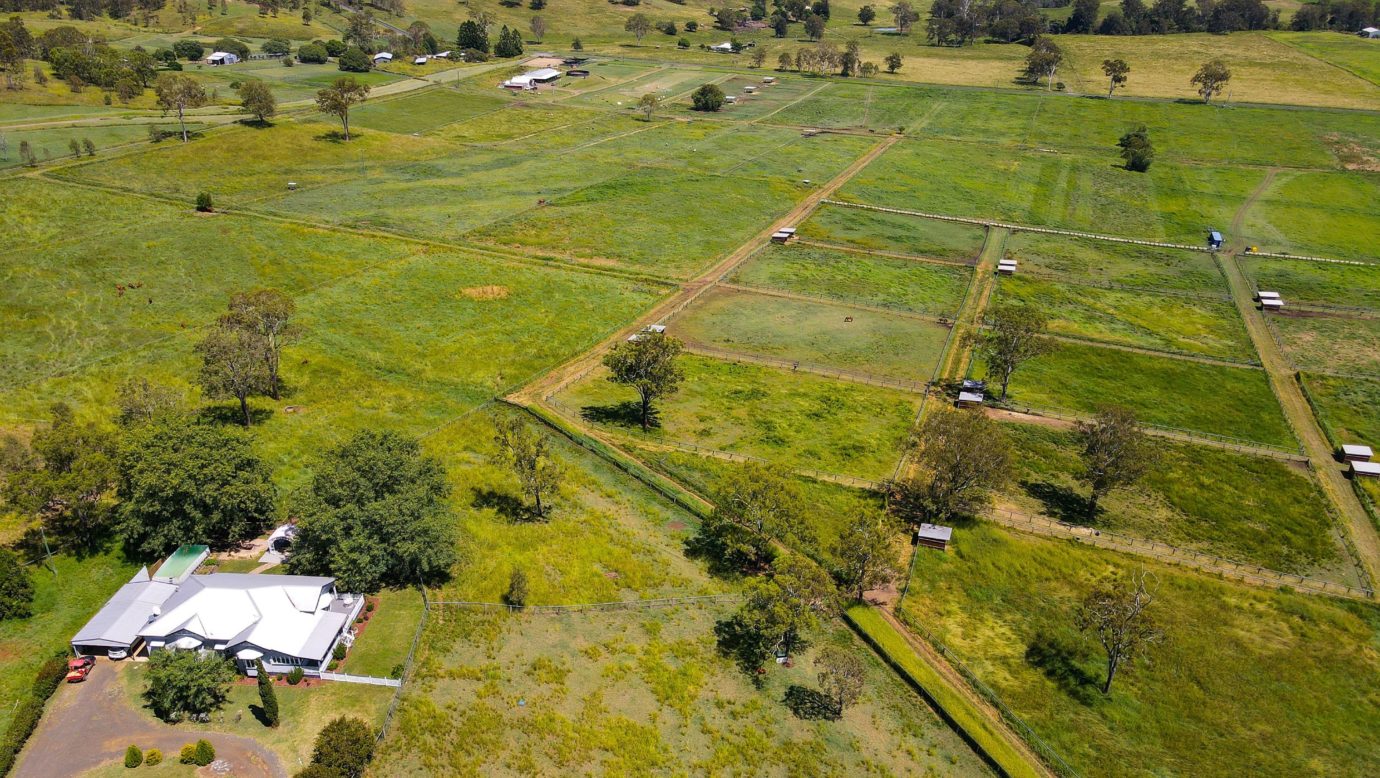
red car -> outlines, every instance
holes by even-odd
[[[88,656],[82,656],[69,660],[67,667],[68,671],[65,677],[66,682],[71,683],[78,683],[84,681],[94,667],[95,663],[94,657]]]

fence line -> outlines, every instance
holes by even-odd
[[[795,360],[749,354],[707,345],[692,341],[684,341],[684,347],[687,352],[734,362],[760,364],[813,374],[836,379],[911,392],[922,393],[928,389],[928,385],[922,382],[893,379]]]
[[[1227,436],[1160,425],[1140,423],[1146,431],[1165,437],[1185,439],[1189,441],[1240,452],[1283,460],[1306,463],[1310,462],[1302,446],[1293,449]],[[999,404],[994,401],[988,407],[1017,414],[1057,419],[1070,422],[1081,422],[1091,420],[1089,416],[1045,408]]]
[[[424,607],[421,619],[416,630],[406,659],[404,663],[404,670],[397,686],[384,720],[376,737],[376,744],[382,743],[390,727],[400,700],[403,689],[412,671],[415,657],[419,642],[429,618],[430,608],[430,603],[424,586],[419,585]]]
[[[1177,297],[1195,300],[1232,303],[1231,294],[1218,294],[1198,293],[1161,287],[1133,286],[1107,281],[1084,279],[1063,275],[1056,272],[1044,272],[1026,269],[1019,272],[1019,277],[1069,285],[1089,287],[1118,291],[1124,291],[1142,294],[1151,293],[1155,295]]]
[[[1182,564],[1246,581],[1264,585],[1286,585],[1313,591],[1366,599],[1374,599],[1373,590],[1275,570],[1251,563],[1243,562],[1146,539],[1030,515],[1008,509],[992,508],[986,517],[1000,524],[1019,529],[1027,527],[1038,534],[1048,535],[1056,532],[1081,542],[1123,551],[1129,547],[1133,552],[1175,564]]]
[[[498,611],[549,614],[647,609],[706,603],[736,601],[741,599],[742,595],[735,593],[691,596],[559,605],[529,605],[521,606],[490,602],[436,600],[431,603],[438,606]]]
[[[402,684],[401,679],[385,678],[373,676],[367,676],[321,671],[319,677],[324,680],[339,682],[395,687],[401,688]]]

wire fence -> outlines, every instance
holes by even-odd
[[[1035,516],[1007,509],[991,509],[986,517],[1002,525],[1046,535],[1061,535],[1087,544],[1130,552],[1175,564],[1188,566],[1259,585],[1274,586],[1290,586],[1298,589],[1362,599],[1374,599],[1374,589],[1357,587],[1307,576],[1279,571],[1257,565],[1141,538]]]
[[[1259,456],[1264,456],[1287,461],[1306,463],[1310,461],[1302,446],[1291,448],[1210,433],[1167,426],[1142,423],[1142,427],[1150,434],[1187,441]],[[1092,417],[1082,414],[1045,408],[992,401],[989,407],[1017,414],[1055,419],[1073,423],[1089,421]]]
[[[644,610],[670,607],[740,601],[743,595],[736,593],[703,595],[560,605],[514,605],[490,602],[434,600],[431,604],[435,606],[490,611],[549,615],[554,614],[632,610]]]
[[[744,363],[768,366],[851,382],[923,394],[928,388],[928,383],[890,378],[801,361],[745,353],[685,340],[684,347],[687,352],[737,363]]]
[[[404,663],[404,668],[384,719],[376,738],[376,744],[382,743],[390,728],[403,692],[411,676],[420,640],[429,619],[431,605],[424,586],[418,586],[423,600],[423,613],[413,637],[410,648]]]
[[[1007,706],[999,695],[978,678],[977,674],[966,665],[958,655],[927,629],[898,609],[897,616],[907,628],[924,640],[951,665],[978,694],[998,711],[1002,718],[1040,757],[1055,772],[1064,778],[1078,778],[1081,774],[1074,768],[1049,744],[1039,737],[1023,719]]]
[[[1026,269],[1020,271],[1020,277],[1032,278],[1036,280],[1083,287],[1090,287],[1115,291],[1125,291],[1138,294],[1151,294],[1159,296],[1169,296],[1197,300],[1231,302],[1232,298],[1229,293],[1213,294],[1159,287],[1135,286],[1106,281],[1081,278],[1055,272],[1044,272]]]

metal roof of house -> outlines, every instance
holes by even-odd
[[[247,643],[269,652],[308,658],[323,658],[348,619],[348,614],[328,610],[334,596],[332,578],[308,576],[267,576],[244,574],[219,573],[188,578],[164,604],[162,614],[138,631],[140,636],[156,639],[183,632],[198,636],[209,648],[224,649]]]
[[[176,584],[152,580],[146,567],[138,572],[111,597],[109,601],[84,625],[72,639],[72,644],[82,646],[98,646],[110,648],[127,648],[135,642],[139,632],[179,588]]]

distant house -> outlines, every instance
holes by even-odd
[[[951,540],[953,530],[949,527],[922,523],[914,536],[916,544],[923,547],[944,551]]]
[[[1380,28],[1372,27],[1366,27],[1359,31],[1359,36],[1364,38],[1373,39],[1380,39]]]
[[[238,55],[228,52],[214,52],[205,59],[206,64],[215,66],[235,64],[240,61]]]
[[[511,78],[501,84],[501,88],[516,90],[536,90],[539,84],[544,84],[553,82],[561,76],[560,71],[553,68],[541,68]]]
[[[234,660],[240,672],[253,675],[254,660],[262,660],[267,670],[282,674],[300,666],[306,674],[317,675],[328,665],[336,642],[352,640],[347,630],[364,606],[363,596],[337,593],[333,577],[233,574],[193,575],[176,584],[155,579],[144,568],[123,586],[71,640],[72,649],[81,654],[105,654],[116,651],[130,655],[161,650],[216,651]]]
[[[390,63],[394,58],[392,53],[388,52],[379,52],[373,56],[373,63],[376,65]]]
[[[735,49],[733,43],[727,41],[721,43],[709,46],[709,50],[721,53],[734,53]]]

